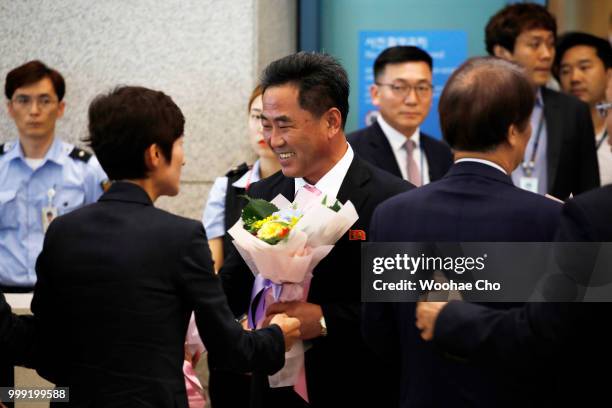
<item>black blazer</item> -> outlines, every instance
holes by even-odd
[[[603,324],[612,313],[609,303],[528,303],[524,307],[503,312],[480,305],[451,301],[440,313],[436,322],[434,340],[437,346],[456,355],[466,356],[484,365],[492,365],[511,368],[540,362],[543,367],[542,378],[555,378],[553,389],[541,387],[541,392],[549,404],[541,406],[596,406],[608,398],[609,385],[607,377],[597,374],[612,364],[612,356],[609,350],[612,334],[609,325]],[[589,241],[596,242],[612,242],[612,184],[574,198],[564,205],[557,240],[573,242]]]
[[[34,320],[32,316],[17,316],[12,313],[10,305],[6,301],[4,296],[0,291],[0,361],[7,362],[17,365],[33,366],[33,350],[35,331]],[[9,384],[3,384],[0,379],[0,386],[6,386]]]
[[[473,162],[461,162],[454,165],[443,179],[389,199],[377,208],[372,219],[372,240],[384,242],[460,242],[553,241],[562,207],[558,202],[520,189],[514,186],[510,177],[487,165]],[[432,344],[423,341],[415,324],[415,303],[367,303],[365,307],[363,328],[366,341],[385,359],[401,359],[401,407],[486,407],[519,406],[531,397],[531,393],[522,377],[514,373],[508,373],[495,367],[485,370],[466,360],[458,360],[438,351]],[[511,304],[495,304],[495,306],[508,308]]]
[[[594,130],[588,106],[583,102],[572,96],[561,93],[542,87],[542,94],[547,131],[547,165],[548,193],[556,197],[564,200],[568,198],[570,194],[576,195],[600,186],[599,172],[594,137]]]
[[[356,153],[362,158],[372,164],[384,170],[401,178],[402,176],[399,166],[396,160],[391,147],[382,129],[378,123],[374,122],[372,125],[360,130],[354,132],[347,136],[347,139]],[[453,163],[453,155],[447,144],[421,132],[420,137],[421,145],[428,162],[430,181],[436,181],[444,176]]]
[[[396,373],[378,362],[362,341],[360,332],[361,314],[360,241],[349,241],[348,232],[314,270],[307,301],[321,306],[328,330],[328,336],[313,339],[311,349],[306,352],[305,359],[308,390],[311,406],[389,406],[397,401],[389,393],[390,385],[397,381]],[[414,187],[410,183],[389,175],[355,156],[337,196],[342,203],[350,199],[359,214],[359,219],[351,228],[355,230],[364,230],[369,241],[370,218],[377,204],[394,195]],[[245,313],[248,307],[253,280],[253,276],[234,248],[220,272],[229,303],[236,315]],[[294,199],[294,179],[283,176],[282,171],[252,185],[250,191],[251,196],[270,200],[280,193],[290,200]]]
[[[54,220],[46,234],[42,252],[37,261],[37,282],[32,303],[32,310],[40,326],[38,347],[46,358],[38,370],[41,375],[59,386],[70,386],[70,406],[131,407],[188,407],[183,374],[184,342],[190,314],[194,311],[200,335],[212,357],[209,364],[244,371],[262,370],[267,373],[274,373],[284,365],[284,341],[279,327],[275,325],[261,331],[245,332],[235,320],[227,305],[220,281],[214,273],[204,230],[200,222],[177,216],[154,207],[146,192],[134,183],[116,182],[97,202]]]
[[[581,195],[574,198],[566,203],[563,209],[563,215],[561,225],[558,232],[557,240],[565,242],[579,242],[583,241],[592,242],[612,242],[612,185],[607,185],[603,187]]]

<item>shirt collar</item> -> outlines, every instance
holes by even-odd
[[[65,149],[69,154],[70,146],[66,144],[65,147],[63,142],[57,138],[54,137],[54,139],[46,154],[43,158],[45,162],[48,160],[59,164],[63,164],[66,154],[62,154]],[[9,151],[6,154],[6,156],[9,161],[14,159],[19,158],[25,162],[26,157],[25,156],[22,148],[18,140],[10,143]]]
[[[10,161],[16,158],[24,158],[22,150],[19,144],[19,143],[18,139],[17,141],[13,141],[5,143],[5,150],[6,152],[4,158],[5,156],[8,161]]]
[[[354,157],[354,153],[350,145],[347,142],[347,149],[344,155],[314,186],[324,194],[331,198],[335,198],[338,193]],[[296,178],[294,185],[296,195],[298,190],[308,183],[302,178]]]
[[[67,157],[70,153],[73,147],[69,145],[54,137],[54,140],[45,157],[46,160],[55,162],[56,163],[62,165]]]
[[[502,167],[495,163],[491,161],[485,159],[471,158],[463,158],[456,161],[455,162],[455,163],[468,162],[474,162],[484,164],[494,168],[502,172],[503,174],[508,175],[507,173]]]
[[[58,164],[63,164],[65,160],[71,149],[70,145],[64,143],[59,139],[54,137],[49,149],[43,158],[45,162],[48,160],[52,161]],[[25,162],[25,158],[26,159],[18,139],[13,142],[10,142],[9,150],[6,154],[6,157],[9,161],[18,158]],[[67,154],[61,154],[65,152]]]
[[[232,184],[233,187],[245,189],[247,186],[247,184],[251,184],[256,182],[260,180],[260,163],[257,159],[249,171],[245,172],[241,177]]]
[[[396,151],[404,148],[407,139],[414,141],[417,148],[421,147],[420,146],[420,128],[418,127],[412,135],[408,138],[390,125],[386,122],[381,114],[378,116],[377,121],[381,127],[393,150]]]

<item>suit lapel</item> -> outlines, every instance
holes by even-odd
[[[557,100],[546,88],[542,88],[542,97],[544,105],[544,114],[547,136],[547,150],[546,154],[547,166],[547,191],[550,191],[556,177],[556,173],[558,166],[562,144],[562,134],[560,125],[562,121],[557,120],[557,113],[560,112]]]
[[[355,156],[343,181],[339,190],[337,198],[342,203],[350,200],[359,214],[364,203],[365,203],[368,196],[362,187],[369,181],[370,177],[369,171],[361,159],[357,156]]]
[[[398,165],[397,161],[390,145],[382,129],[378,123],[374,122],[371,127],[372,131],[372,135],[369,139],[369,143],[372,149],[376,166],[401,178],[402,174]]]
[[[442,163],[436,157],[432,157],[433,155],[432,142],[429,136],[421,132],[420,136],[420,140],[421,146],[426,157],[429,170],[429,177],[431,182],[440,178],[444,175],[439,166]]]
[[[295,197],[295,179],[283,176],[280,180],[279,184],[273,190],[275,191],[273,199],[277,194],[281,194],[290,201],[293,201]]]

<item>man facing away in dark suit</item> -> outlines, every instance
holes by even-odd
[[[456,162],[441,180],[392,198],[378,206],[372,218],[372,240],[384,242],[509,242],[553,241],[561,206],[559,202],[515,187],[509,175],[520,164],[531,133],[529,118],[534,104],[533,90],[523,70],[518,65],[496,58],[486,57],[468,60],[450,78],[441,96],[439,107],[443,135],[455,153]],[[401,407],[487,407],[520,406],[529,392],[521,378],[495,368],[487,370],[477,367],[469,361],[452,359],[421,340],[415,322],[415,303],[369,303],[365,305],[364,332],[366,340],[384,358],[401,359]],[[496,305],[507,308],[511,305]]]
[[[372,164],[397,176],[405,179],[418,186],[440,179],[452,165],[453,159],[452,153],[447,144],[421,132],[419,127],[426,118],[431,108],[433,93],[432,77],[433,61],[428,53],[416,46],[396,46],[385,49],[376,59],[374,65],[374,73],[375,83],[371,86],[370,93],[373,104],[379,108],[380,113],[376,121],[372,125],[348,135],[348,141],[359,156]]]
[[[557,390],[546,390],[551,406],[597,406],[608,397],[608,377],[598,374],[608,369],[612,361],[612,356],[609,350],[611,335],[609,326],[605,322],[610,316],[609,303],[574,304],[552,303],[528,303],[523,307],[504,312],[484,306],[460,302],[422,302],[417,306],[417,318],[424,340],[433,340],[437,347],[458,356],[465,356],[485,364],[502,366],[527,364],[539,359],[543,360],[549,369],[543,375],[558,378]],[[563,242],[612,242],[612,184],[580,195],[564,204],[556,240]],[[605,105],[607,132],[612,133],[612,106]],[[607,100],[612,102],[612,76],[608,77]],[[607,148],[612,149],[612,141],[608,141]]]
[[[530,3],[517,3],[505,7],[492,17],[486,26],[485,35],[486,47],[489,54],[517,63],[524,67],[531,81],[536,97],[536,103],[531,119],[533,133],[520,166],[513,172],[512,177],[516,186],[542,194],[548,193],[562,200],[600,186],[593,126],[588,105],[571,96],[548,89],[546,85],[550,77],[555,54],[555,41],[557,28],[555,18],[542,6]]]
[[[297,394],[292,387],[270,388],[266,377],[257,374],[253,379],[252,406],[276,407],[394,406],[397,400],[389,392],[397,377],[391,367],[380,364],[364,344],[360,332],[361,315],[360,290],[360,243],[368,239],[370,218],[376,205],[389,197],[409,189],[412,185],[361,160],[348,144],[343,130],[348,112],[349,83],[346,72],[334,58],[324,54],[300,52],[272,62],[264,71],[261,82],[264,89],[262,120],[265,140],[278,156],[282,171],[252,185],[250,191],[251,196],[269,200],[281,194],[291,201],[300,188],[320,191],[322,196],[336,197],[341,202],[352,201],[360,218],[338,242],[328,256],[314,269],[307,300],[302,302],[275,303],[268,307],[267,314],[284,312],[301,320],[301,338],[311,346],[305,353],[305,372],[308,403]],[[241,315],[248,310],[253,280],[253,276],[235,249],[228,256],[220,273],[227,296],[235,315]]]
[[[70,387],[70,406],[129,407],[173,406],[188,407],[183,372],[184,342],[189,319],[193,310],[200,335],[211,356],[209,364],[241,371],[272,373],[283,367],[285,350],[299,334],[299,321],[280,315],[273,317],[270,327],[250,332],[243,330],[230,311],[219,278],[215,275],[204,229],[201,222],[177,216],[156,208],[153,204],[159,196],[174,196],[178,194],[182,167],[184,163],[183,142],[184,117],[171,98],[161,92],[139,87],[122,87],[94,99],[89,109],[89,141],[107,174],[115,181],[98,202],[58,218],[50,224],[36,268],[38,278],[31,307],[38,324],[38,353],[45,358],[37,368],[40,374],[57,385]]]

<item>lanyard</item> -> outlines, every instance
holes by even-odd
[[[523,161],[521,166],[525,174],[529,177],[531,177],[535,167],[535,161],[538,148],[540,140],[541,132],[543,127],[544,121],[544,114],[543,109],[541,116],[539,120],[537,131],[530,160],[527,163]]]
[[[602,145],[604,140],[606,139],[607,135],[607,129],[605,129],[603,134],[601,138],[596,142],[596,150],[599,150],[600,146]]]

